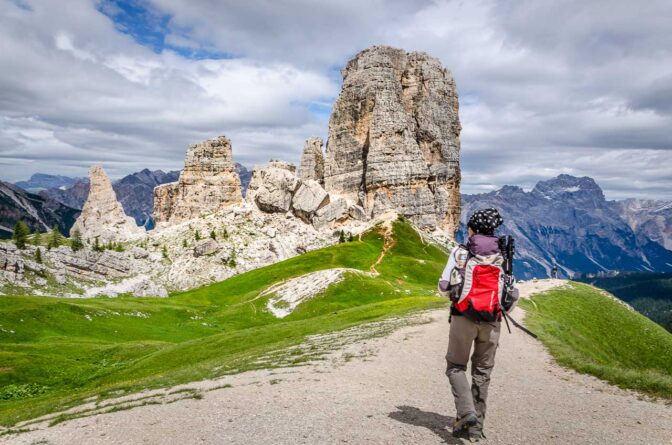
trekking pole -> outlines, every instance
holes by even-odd
[[[502,311],[505,321],[507,321],[507,328],[508,326],[508,320],[510,320],[513,325],[527,334],[536,339],[538,338],[538,336],[517,322],[509,315]],[[510,329],[509,327],[509,332],[511,332]]]

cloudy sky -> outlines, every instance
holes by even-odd
[[[314,135],[326,137],[329,113],[340,88],[340,67],[358,51],[372,44],[385,44],[434,54],[453,72],[461,96],[463,192],[487,191],[508,183],[530,188],[536,181],[563,173],[592,176],[603,186],[608,198],[641,197],[672,199],[672,4],[669,0],[626,1],[556,0],[425,0],[193,0],[0,0],[0,180],[17,181],[37,172],[83,176],[91,163],[102,163],[113,178],[144,168],[181,169],[187,144],[224,134],[232,139],[235,159],[249,166],[275,158],[298,162],[304,139]]]

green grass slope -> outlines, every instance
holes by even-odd
[[[413,311],[447,306],[446,300],[436,297],[435,286],[447,256],[440,249],[424,243],[408,224],[398,221],[394,226],[394,241],[388,238],[388,251],[377,269],[381,274],[374,276],[352,273],[319,296],[304,303],[285,319],[277,319],[265,308],[269,297],[258,298],[261,292],[274,283],[326,268],[345,267],[368,271],[380,256],[386,242],[380,230],[371,231],[359,240],[315,251],[208,286],[162,299],[125,297],[115,298],[73,299],[34,297],[0,297],[0,424],[9,425],[78,404],[90,396],[106,397],[111,395],[179,384],[259,367],[258,357],[302,343],[306,336],[336,331],[365,322],[404,314]]]
[[[527,312],[525,319],[526,325],[537,334],[560,364],[597,377],[621,387],[637,390],[652,395],[672,400],[672,335],[657,324],[606,295],[600,290],[586,284],[572,283],[569,288],[561,288],[533,296],[531,300],[520,302]]]

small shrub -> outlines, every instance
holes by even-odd
[[[216,240],[217,237],[215,232],[213,229],[210,233],[210,237],[214,240]]]
[[[199,230],[195,230],[194,235],[196,241],[198,241],[202,238],[201,237]]]

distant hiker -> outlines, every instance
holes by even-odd
[[[554,264],[552,269],[551,272],[551,278],[556,279],[558,278],[558,269],[557,265]]]
[[[451,299],[450,327],[446,374],[452,387],[457,413],[453,431],[454,436],[467,435],[470,440],[477,441],[482,439],[489,383],[501,329],[502,310],[509,312],[517,301],[517,292],[513,286],[513,277],[506,276],[503,266],[505,259],[503,253],[506,248],[495,235],[495,229],[504,222],[497,209],[488,208],[475,212],[468,221],[469,238],[466,244],[453,248],[439,283],[439,292]],[[472,366],[472,386],[468,383],[466,372],[472,345],[474,349],[471,356]],[[511,240],[508,251],[513,249]]]

